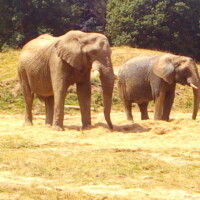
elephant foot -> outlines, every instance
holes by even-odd
[[[134,124],[134,120],[132,119],[127,119],[130,125]]]
[[[162,120],[165,121],[169,121],[169,117],[162,117]]]
[[[113,125],[111,121],[111,120],[106,118],[107,126],[108,124],[109,129],[113,129]]]
[[[33,123],[30,121],[25,121],[23,125],[24,126],[33,126]]]
[[[92,125],[90,124],[86,125],[83,125],[81,129],[82,130],[87,130],[91,129]]]
[[[141,117],[141,120],[148,120],[150,118],[148,117]]]
[[[108,124],[109,128],[112,129],[113,129],[113,124]]]
[[[163,120],[161,116],[154,116],[154,120]]]
[[[44,125],[48,128],[52,127],[52,124],[47,123]]]
[[[162,121],[166,121],[169,122],[171,120],[169,119],[162,119]]]
[[[64,131],[65,129],[63,127],[56,125],[54,125],[53,128],[54,131]]]
[[[159,118],[158,120],[158,118],[154,118],[155,121],[163,121],[163,120]]]
[[[126,117],[128,121],[133,121],[133,117],[132,116],[128,116]]]

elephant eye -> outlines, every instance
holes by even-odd
[[[89,52],[93,55],[96,55],[97,54],[97,50],[93,50],[95,49],[91,50],[91,52]]]

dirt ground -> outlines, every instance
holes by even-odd
[[[93,112],[92,115],[92,127],[88,130],[81,130],[80,114],[65,115],[65,132],[59,132],[53,131],[49,128],[44,126],[44,116],[38,115],[34,116],[34,126],[30,127],[23,127],[23,115],[3,113],[0,114],[0,141],[7,137],[13,138],[12,136],[30,139],[44,150],[50,149],[58,154],[67,156],[70,152],[66,150],[69,145],[73,146],[72,151],[85,151],[109,149],[118,152],[124,151],[129,152],[139,152],[150,155],[152,159],[160,160],[163,163],[172,165],[181,169],[188,165],[200,166],[200,116],[198,116],[196,121],[191,119],[191,113],[172,113],[170,122],[148,120],[141,121],[139,112],[134,113],[134,125],[126,121],[124,113],[120,112],[116,112],[111,115],[114,126],[114,131],[108,129],[102,114]],[[184,189],[184,183],[182,183],[183,187],[179,187],[181,188],[156,185],[147,187],[140,187],[141,182],[150,182],[154,177],[144,175],[139,178],[123,180],[125,182],[129,182],[133,181],[133,186],[126,187],[117,180],[116,184],[110,183],[103,183],[95,182],[95,178],[90,184],[86,183],[76,184],[73,179],[64,183],[52,182],[41,177],[33,177],[28,175],[24,176],[18,176],[11,171],[5,170],[4,165],[0,163],[0,184],[5,184],[22,186],[27,185],[31,186],[35,181],[41,187],[47,187],[47,183],[49,184],[47,190],[51,190],[56,187],[57,191],[67,189],[71,191],[81,191],[96,196],[102,196],[102,199],[109,199],[109,197],[116,197],[120,199],[129,199],[176,200],[200,200],[200,193],[199,186],[200,182],[191,184],[191,190],[189,189]],[[0,190],[0,199],[3,200],[17,199],[17,191],[12,193]],[[194,191],[193,187],[198,187]],[[150,115],[152,119],[152,113]]]

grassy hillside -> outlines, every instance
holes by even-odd
[[[21,112],[23,109],[23,100],[22,95],[19,88],[17,76],[17,67],[20,50],[8,50],[10,51],[2,52],[0,54],[0,110],[5,110],[11,112]],[[112,47],[112,60],[114,68],[116,74],[121,65],[125,62],[131,58],[142,55],[156,55],[162,52],[149,50],[144,49],[132,48],[125,46],[120,47]],[[192,103],[192,92],[191,88],[177,85],[176,96],[174,104],[173,109],[177,109],[186,112],[191,111]],[[100,93],[98,85],[99,85],[99,79],[92,78],[93,91],[92,92],[92,106],[97,109],[101,110],[102,106],[102,97]],[[115,88],[113,98],[113,109],[123,111],[123,109],[118,93],[116,86]],[[75,89],[73,86],[70,90],[71,92],[66,99],[66,104],[74,105],[78,105],[78,103]],[[44,109],[43,104],[37,101],[36,99],[35,110],[36,113],[43,113]],[[154,108],[150,106],[154,103],[150,103],[149,110]],[[74,111],[67,109],[66,112],[74,112]],[[138,110],[137,105],[134,109]]]
[[[120,47],[113,47],[112,50],[112,62],[115,69],[116,69],[122,65],[123,63],[132,58],[143,55],[148,56],[158,55],[159,54],[163,52],[150,50],[144,49],[133,48],[126,46],[122,46]]]
[[[20,54],[20,50],[13,50],[11,49],[5,52],[1,52],[0,55],[0,81],[5,81],[16,77],[17,73],[17,69],[19,54]]]
[[[20,54],[20,50],[15,50],[11,49],[9,50],[4,52],[0,52],[0,82],[3,81],[5,81],[16,77],[17,73],[17,71],[18,59]],[[142,49],[132,48],[125,46],[121,46],[123,47],[113,47],[112,50],[112,61],[115,69],[116,69],[120,66],[126,61],[131,58],[141,55],[155,55],[160,53],[159,51],[155,51]]]

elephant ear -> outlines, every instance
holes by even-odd
[[[55,45],[56,51],[59,57],[71,66],[79,70],[81,70],[83,67],[83,57],[82,46],[80,42],[79,41],[78,37],[75,36],[77,35],[73,35],[69,33],[68,33],[63,36],[62,35],[58,41],[57,41]]]
[[[171,60],[169,55],[163,55],[165,56],[160,56],[154,63],[152,67],[152,69],[155,75],[156,75],[161,78],[169,84],[172,84],[174,82],[175,74],[175,66],[173,64],[172,60]]]

